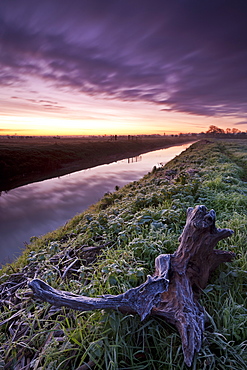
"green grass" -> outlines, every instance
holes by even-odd
[[[164,370],[187,369],[184,364],[180,337],[175,329],[159,319],[149,318],[141,322],[139,317],[111,311],[78,312],[62,308],[57,309],[32,297],[26,280],[36,277],[44,280],[56,288],[90,296],[106,294],[118,294],[145,281],[146,275],[153,273],[155,257],[162,253],[172,253],[178,246],[178,238],[184,227],[187,207],[202,204],[216,211],[218,227],[232,228],[235,232],[232,237],[219,243],[218,248],[235,251],[237,257],[233,262],[220,267],[211,278],[200,300],[208,316],[202,349],[194,358],[191,369],[229,369],[233,370],[246,369],[247,355],[247,271],[247,186],[246,182],[247,140],[196,143],[165,166],[154,170],[142,179],[103,197],[101,201],[73,219],[63,227],[33,242],[17,262],[3,268],[0,274],[1,290],[1,320],[3,324],[0,328],[0,366],[11,369],[27,365],[30,361],[34,369],[77,369],[85,363],[95,363],[94,369],[156,369]],[[103,247],[95,250],[88,247]]]

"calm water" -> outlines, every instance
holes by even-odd
[[[3,193],[0,197],[0,265],[8,262],[12,262],[21,252],[32,236],[40,236],[65,224],[70,218],[86,209],[92,204],[101,199],[104,194],[115,190],[115,186],[121,187],[128,183],[139,179],[147,173],[152,170],[153,166],[158,166],[164,164],[187,148],[190,144],[185,144],[165,149],[155,151],[144,154],[138,157],[123,160],[106,165],[99,166],[89,169],[80,171],[67,175],[27,185],[11,190],[7,193]]]

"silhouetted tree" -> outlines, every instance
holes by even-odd
[[[208,131],[205,132],[208,134],[224,134],[225,132],[224,130],[216,126],[212,125],[210,126]]]

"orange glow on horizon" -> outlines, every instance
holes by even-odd
[[[63,136],[86,135],[136,135],[169,134],[175,134],[180,133],[182,129],[169,130],[168,126],[166,130],[155,122],[151,125],[139,125],[135,122],[128,123],[120,121],[96,120],[74,120],[57,118],[23,117],[4,117],[5,122],[1,128],[0,126],[0,135],[35,136],[50,136],[59,135]]]
[[[4,115],[0,116],[0,135],[33,136],[63,136],[116,135],[151,135],[156,134],[163,135],[165,134],[194,133],[206,132],[211,124],[221,128],[234,127],[234,117],[229,118],[215,117],[209,117],[194,116],[175,112],[163,114],[156,112],[141,115],[135,114],[125,115],[121,114],[112,116],[108,115],[86,117],[82,119],[78,118],[39,116],[10,116]]]

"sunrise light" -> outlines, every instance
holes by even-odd
[[[212,124],[224,128],[236,126],[243,131],[247,130],[246,107],[246,55],[245,38],[246,18],[240,8],[234,5],[235,16],[231,16],[232,9],[228,8],[219,16],[213,3],[201,3],[191,12],[185,2],[179,2],[179,7],[160,1],[158,8],[151,11],[149,2],[144,2],[140,9],[133,6],[132,2],[120,2],[115,6],[108,4],[98,8],[92,4],[77,6],[63,1],[58,13],[55,0],[37,5],[26,0],[20,3],[0,2],[0,11],[2,21],[0,43],[1,48],[0,65],[0,134],[61,135],[147,134],[155,134],[204,131]]]

